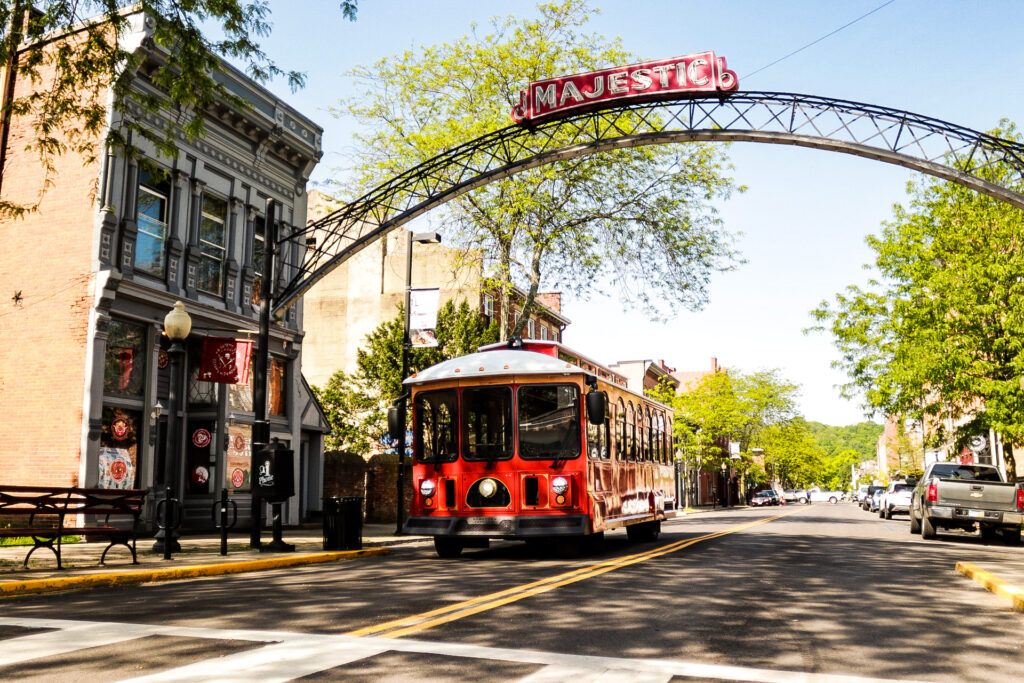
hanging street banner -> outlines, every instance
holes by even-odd
[[[247,384],[249,380],[250,361],[253,342],[247,339],[242,339],[206,337],[203,341],[201,364],[198,379],[201,381],[230,384]]]
[[[734,72],[727,69],[725,57],[716,58],[712,50],[689,55],[531,82],[520,94],[520,103],[512,109],[512,117],[515,122],[520,123],[567,114],[579,109],[618,100],[640,101],[677,98],[692,94],[736,91],[739,80]]]
[[[439,289],[412,289],[410,293],[409,334],[410,343],[412,348],[436,347],[438,343],[436,337],[437,315],[439,300]]]

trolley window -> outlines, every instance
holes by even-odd
[[[625,406],[623,401],[620,397],[617,402],[616,419],[615,441],[616,455],[616,460],[621,461],[626,459],[625,424]]]
[[[418,393],[415,403],[415,451],[420,462],[451,462],[455,460],[458,452],[456,431],[457,399],[455,390],[441,390]]]
[[[488,386],[462,389],[463,423],[463,436],[462,455],[465,460],[488,461],[510,459],[512,455],[512,391],[510,386]]]
[[[521,386],[518,391],[518,440],[520,457],[527,459],[547,459],[564,460],[578,457],[581,449],[579,389],[575,384]]]

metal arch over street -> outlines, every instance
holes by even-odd
[[[1014,189],[1024,186],[1024,145],[910,112],[844,100],[788,93],[738,92],[725,97],[715,96],[659,102],[619,104],[546,121],[534,126],[513,125],[478,138],[439,155],[395,177],[360,198],[281,240],[298,248],[291,249],[283,244],[284,286],[274,300],[275,312],[285,309],[326,274],[384,234],[459,195],[489,183],[541,165],[605,151],[653,144],[742,141],[803,146],[849,154],[894,164],[951,181],[1024,209],[1024,195]],[[1001,162],[1013,171],[1001,185],[983,177],[985,170]]]

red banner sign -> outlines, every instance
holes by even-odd
[[[726,68],[725,58],[716,58],[713,50],[685,56],[654,61],[532,82],[520,95],[520,104],[513,108],[512,119],[518,123],[562,114],[613,100],[645,100],[677,97],[688,93],[729,92],[739,88],[736,74]]]
[[[198,377],[200,381],[231,384],[248,384],[252,344],[252,340],[208,337],[203,340],[203,347],[201,365]]]

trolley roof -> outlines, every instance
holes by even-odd
[[[444,361],[421,371],[406,379],[403,383],[409,385],[446,380],[507,375],[593,374],[573,364],[545,354],[519,349],[505,349],[479,352]]]

